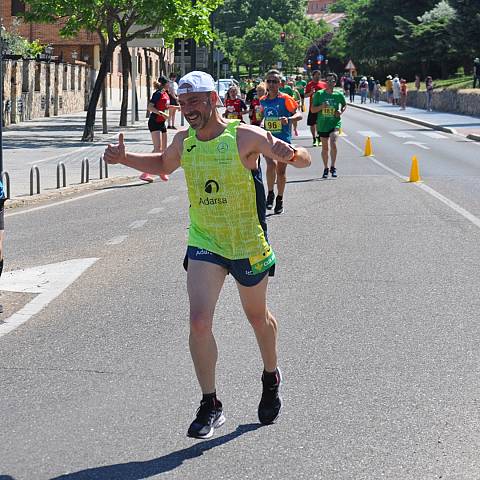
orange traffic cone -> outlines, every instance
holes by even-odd
[[[412,156],[412,163],[410,173],[409,182],[420,182],[421,178],[419,173],[419,169],[418,162],[416,156]]]
[[[367,137],[365,146],[364,155],[365,156],[373,156],[373,151],[370,137]]]

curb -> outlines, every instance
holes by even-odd
[[[382,112],[377,110],[366,107],[360,106],[352,103],[347,105],[361,110],[397,119],[409,121],[409,122],[430,128],[434,130],[442,131],[447,133],[459,135],[475,141],[480,141],[480,135],[472,134],[464,135],[452,128],[445,127],[427,122],[410,117],[393,113],[386,112]]]
[[[111,185],[116,185],[138,180],[138,175],[134,176],[123,176],[115,177],[99,180],[93,180],[87,183],[72,185],[58,189],[54,189],[50,191],[31,196],[23,196],[10,199],[5,202],[5,210],[8,215],[8,210],[42,204],[52,200],[67,199],[76,195],[77,194],[89,191],[102,189]]]

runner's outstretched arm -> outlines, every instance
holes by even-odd
[[[284,163],[290,164],[298,168],[304,168],[311,165],[311,157],[309,151],[302,147],[293,147],[289,144],[275,137],[269,132],[255,126],[240,125],[237,130],[237,143],[239,147],[240,156],[245,167],[253,170],[257,168],[257,164],[258,156],[261,154],[270,159]]]
[[[127,152],[125,146],[123,133],[119,133],[119,143],[116,145],[109,144],[106,149],[103,156],[106,162],[110,164],[122,164],[141,171],[147,171],[153,175],[170,174],[180,166],[180,161],[183,148],[183,142],[186,132],[182,131],[176,134],[172,142],[163,153],[137,153]]]

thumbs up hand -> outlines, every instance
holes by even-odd
[[[103,156],[106,162],[110,164],[125,163],[126,161],[126,152],[124,140],[124,134],[120,132],[118,139],[118,144],[116,145],[109,144],[106,149]]]

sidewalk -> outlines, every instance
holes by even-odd
[[[464,115],[433,111],[429,112],[427,110],[409,107],[407,106],[406,110],[400,110],[399,106],[394,106],[382,101],[377,104],[373,103],[369,103],[368,98],[366,104],[361,104],[358,96],[353,104],[347,101],[349,106],[351,106],[394,118],[402,119],[437,130],[445,131],[445,132],[462,135],[472,140],[480,141],[480,117],[473,117]]]
[[[10,176],[11,189],[10,196],[12,200],[19,199],[27,201],[38,200],[38,195],[30,196],[30,174],[32,166],[37,166],[40,172],[41,194],[57,192],[57,165],[60,161],[66,166],[67,186],[80,184],[82,161],[87,157],[89,161],[90,179],[98,179],[100,175],[100,157],[108,143],[115,141],[119,131],[125,132],[126,143],[131,151],[151,151],[152,145],[150,133],[147,127],[146,109],[139,109],[139,121],[131,126],[131,110],[127,116],[128,127],[119,127],[120,109],[117,102],[113,102],[113,106],[108,108],[107,113],[108,134],[102,134],[102,117],[101,108],[97,109],[94,142],[81,142],[84,127],[86,112],[39,119],[8,126],[3,130],[3,149],[4,169]],[[136,171],[120,165],[109,166],[109,177],[123,178],[137,175]],[[168,130],[169,141],[176,131]],[[180,115],[177,114],[176,121],[177,129],[180,123]],[[36,183],[33,189],[36,193]]]

